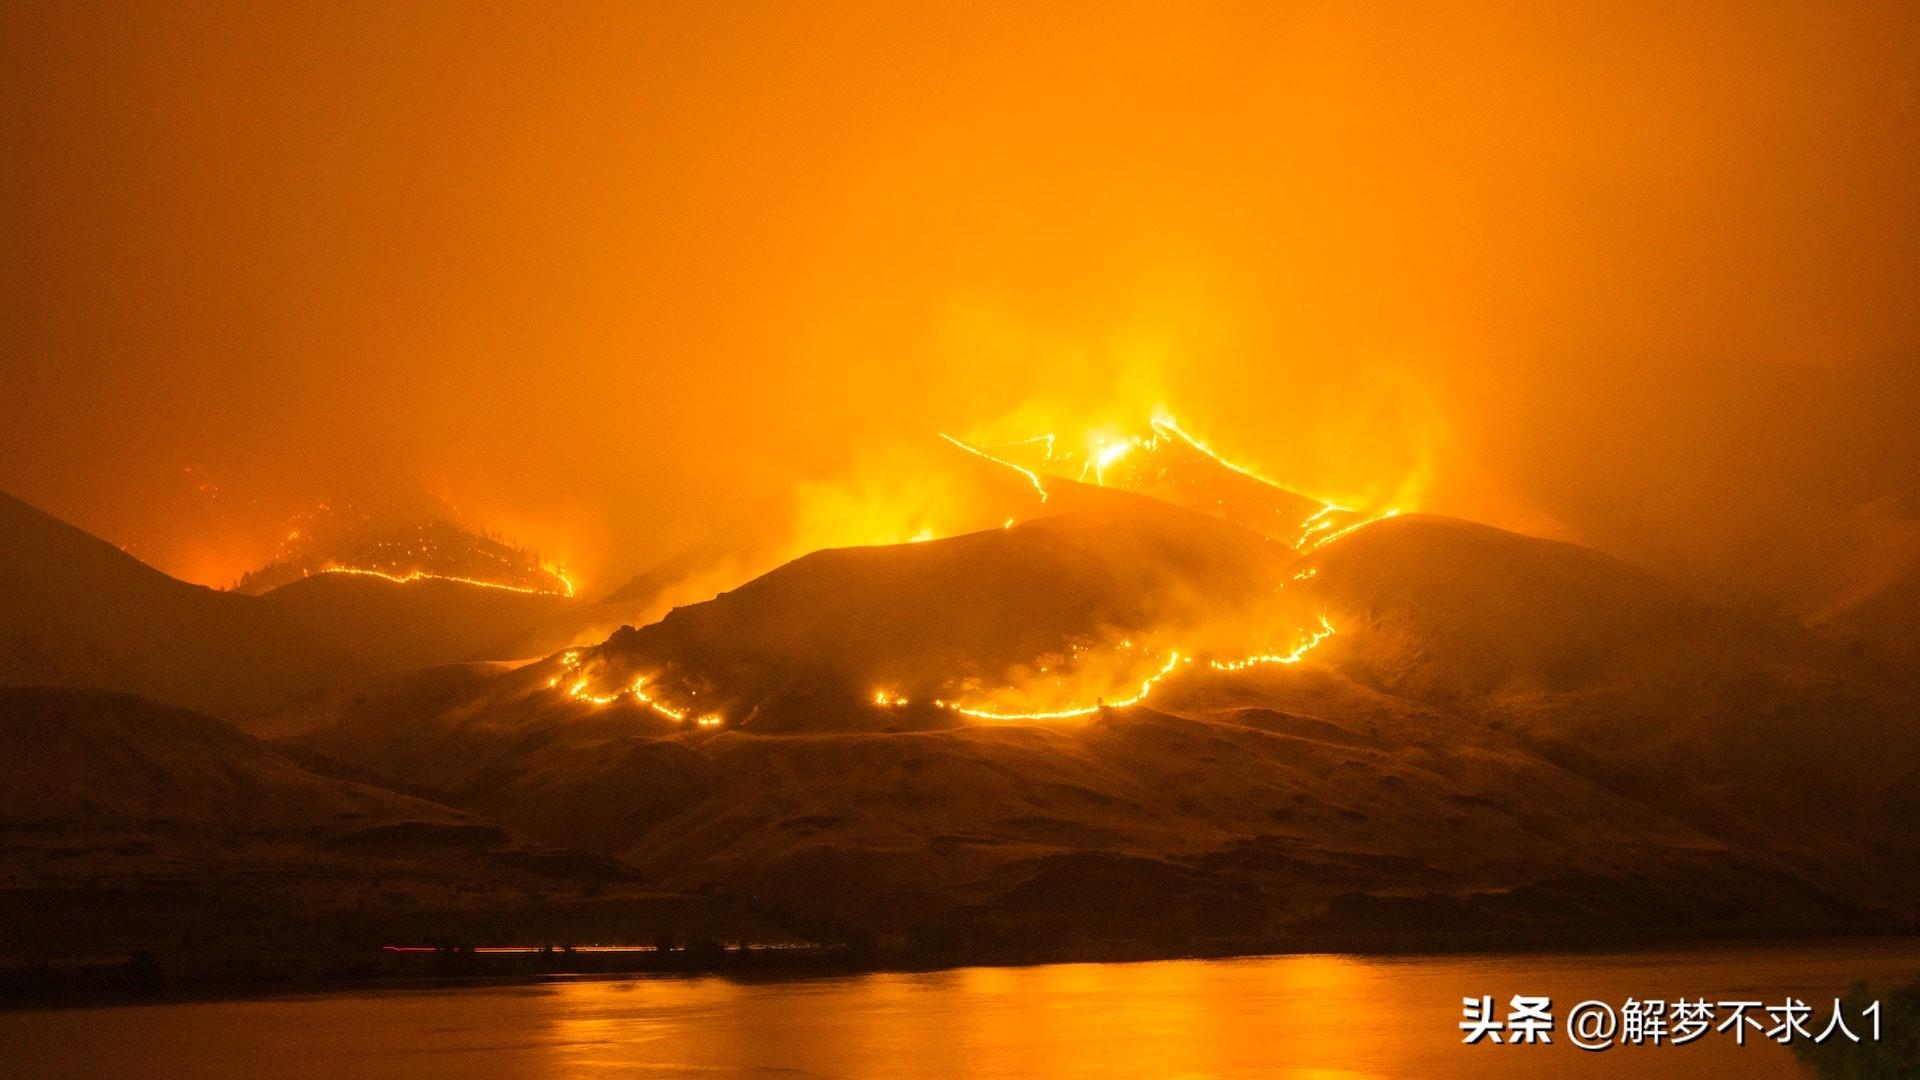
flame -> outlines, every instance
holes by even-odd
[[[1320,617],[1321,628],[1310,635],[1308,639],[1287,654],[1260,654],[1229,662],[1213,661],[1209,664],[1215,670],[1232,672],[1266,664],[1292,665],[1301,662],[1309,652],[1335,633],[1335,629],[1324,613]]]
[[[1145,700],[1157,684],[1184,664],[1193,662],[1191,657],[1184,657],[1177,651],[1170,654],[1164,666],[1156,673],[1147,677],[1131,697],[1111,702],[1100,701],[1090,706],[1040,712],[1001,712],[989,709],[964,706],[957,703],[935,701],[936,706],[974,718],[999,721],[1016,720],[1046,720],[1078,718],[1095,714],[1107,708],[1121,708],[1137,704]]]
[[[1403,511],[1396,507],[1373,516],[1324,534],[1313,540],[1306,550],[1315,550],[1356,531],[1381,521],[1399,516]]]
[[[1161,668],[1144,678],[1130,696],[1114,700],[1098,699],[1092,704],[1045,710],[1013,711],[936,699],[933,706],[973,718],[994,721],[1025,721],[1075,719],[1094,715],[1106,709],[1127,707],[1145,702],[1161,682],[1195,660],[1193,655],[1176,650],[1169,653]],[[1212,670],[1231,673],[1265,665],[1296,665],[1337,631],[1325,613],[1319,617],[1319,628],[1311,632],[1290,652],[1283,654],[1256,654],[1229,661],[1213,660],[1208,663]],[[892,708],[908,705],[908,699],[892,691],[877,690],[873,701],[879,707]],[[1121,649],[1132,649],[1132,640],[1120,642]]]
[[[1135,437],[1113,440],[1096,437],[1092,439],[1088,459],[1081,471],[1079,480],[1084,483],[1091,472],[1094,483],[1105,487],[1105,470],[1120,461],[1138,447],[1153,448],[1156,442]]]
[[[526,594],[574,597],[574,584],[563,572],[544,567],[543,572],[550,574],[560,582],[561,588],[557,589],[520,586],[474,578],[438,574],[415,570],[402,575],[366,568],[339,566],[332,566],[308,573],[302,576],[316,576],[324,574],[345,574],[375,577],[400,584],[429,580],[449,582]]]
[[[944,433],[940,433],[939,437],[967,452],[999,465],[1013,470],[1024,476],[1035,490],[1042,504],[1047,502],[1049,497],[1047,490],[1039,475],[1033,471]],[[1027,440],[1018,445],[1045,440],[1048,446],[1049,458],[1052,451],[1052,435],[1044,435]]]
[[[1289,542],[1297,551],[1307,552],[1359,526],[1402,513],[1400,506],[1392,506],[1356,523],[1347,521],[1345,516],[1363,513],[1354,506],[1303,493],[1291,485],[1282,485],[1253,467],[1229,458],[1182,426],[1174,416],[1159,410],[1148,421],[1149,434],[1115,434],[1111,428],[1093,429],[1086,434],[1083,451],[1060,454],[1057,435],[1048,433],[985,448],[943,435],[950,442],[982,458],[1023,474],[1045,500],[1045,473],[1039,470],[1049,465],[1078,463],[1078,473],[1059,472],[1084,483],[1110,487],[1110,473],[1133,456],[1178,443],[1233,473],[1270,488],[1321,504],[1302,521]],[[1031,457],[1016,460],[1011,451],[1038,444],[1044,447],[1044,455],[1035,463]],[[1128,479],[1120,477],[1117,487],[1129,489]]]
[[[1156,433],[1177,438],[1193,449],[1228,469],[1271,487],[1285,487],[1251,469],[1227,459],[1202,441],[1186,432],[1170,414],[1160,413],[1150,419],[1150,425]],[[1337,509],[1328,502],[1326,510]]]
[[[571,683],[566,692],[568,698],[595,706],[602,706],[630,697],[637,703],[664,717],[680,723],[686,723],[691,711],[672,706],[646,692],[647,676],[639,676],[627,689],[610,694],[600,695],[589,692],[589,680],[583,676]],[[578,651],[570,650],[562,654],[561,665],[566,672],[577,675],[583,665]],[[716,712],[699,716],[694,722],[701,727],[716,727],[725,723],[724,716]],[[548,687],[557,687],[559,681],[557,677],[548,682]]]

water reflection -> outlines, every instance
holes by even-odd
[[[155,1075],[209,1077],[408,1075],[414,1077],[1117,1077],[1121,1078],[1599,1076],[1767,1077],[1800,1075],[1790,1053],[1780,1046],[1710,1036],[1694,1044],[1581,1053],[1557,1038],[1555,1046],[1460,1046],[1457,1026],[1462,995],[1550,994],[1563,1006],[1587,996],[1617,1002],[1633,996],[1778,999],[1789,991],[1821,1004],[1856,979],[1907,980],[1920,970],[1920,943],[1883,943],[1626,954],[1388,959],[1322,956],[978,969],[762,983],[703,977],[564,982],[519,988],[345,994],[288,999],[0,1014],[0,1074],[15,1076]]]

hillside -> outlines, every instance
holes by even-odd
[[[5,802],[27,898],[106,875],[147,879],[169,865],[203,881],[245,866],[266,875],[249,904],[340,912],[379,880],[408,880],[383,917],[430,909],[449,927],[489,905],[524,906],[546,877],[625,896],[626,930],[701,895],[708,926],[745,918],[738,905],[820,938],[870,933],[931,959],[1161,954],[1170,951],[1573,940],[1595,934],[1797,933],[1913,925],[1919,794],[1911,719],[1878,668],[1797,626],[1717,607],[1591,550],[1422,515],[1379,521],[1309,549],[1145,496],[1065,482],[1045,515],[938,541],[818,551],[599,644],[528,665],[425,666],[556,600],[510,593],[512,609],[447,584],[327,576],[254,599],[192,589],[41,521],[39,559],[73,559],[78,575],[17,586],[68,639],[85,642],[91,617],[223,686],[308,687],[292,706],[247,722],[271,747],[208,720],[135,702],[16,693],[12,751],[32,774]],[[58,597],[93,576],[115,584],[120,600],[54,618]],[[1079,706],[1047,719],[993,719],[1020,704]],[[156,622],[109,622],[136,595]],[[1151,689],[1137,705],[1103,708],[1129,687]]]
[[[593,684],[619,686],[642,674],[663,691],[751,726],[817,729],[855,704],[870,703],[878,687],[920,703],[1025,680],[1070,680],[1058,693],[1074,697],[1081,671],[1130,649],[1127,673],[1159,668],[1164,650],[1277,617],[1287,548],[1237,526],[1144,499],[1127,498],[1104,506],[926,543],[815,552],[704,603],[678,608],[650,627],[623,630],[584,657]],[[1091,688],[1126,685],[1138,676],[1092,670],[1084,680]]]
[[[369,967],[383,942],[457,939],[584,940],[613,935],[650,939],[656,933],[782,941],[789,936],[726,900],[685,896],[642,880],[630,867],[602,854],[531,841],[511,827],[382,786],[379,771],[271,746],[213,719],[122,695],[51,688],[0,689],[0,752],[8,761],[9,779],[0,794],[0,975],[34,971],[41,984],[64,977],[86,986],[92,966],[118,965],[137,952],[168,978],[255,982],[281,977],[339,976]]]
[[[1895,926],[1913,918],[1911,863],[1881,853],[1912,850],[1913,734],[1866,675],[1805,631],[1716,608],[1594,552],[1458,521],[1409,516],[1355,530],[1304,558],[1227,523],[1160,507],[1144,513],[1070,513],[942,542],[818,553],[592,650],[580,670],[615,685],[635,671],[725,705],[727,722],[715,730],[673,723],[624,698],[597,707],[547,686],[548,664],[490,677],[476,671],[434,695],[363,694],[296,741],[317,751],[382,767],[548,841],[602,849],[679,888],[752,893],[794,918],[903,936],[937,952],[1090,955],[1212,944],[1554,938],[1586,932],[1802,932],[1823,926]],[[884,676],[903,688],[959,670],[1005,678],[1078,634],[1243,629],[1278,612],[1324,614],[1338,632],[1299,661],[1226,672],[1201,664],[1170,674],[1144,705],[1043,722],[976,721],[921,706],[875,707],[860,692]]]
[[[469,659],[497,640],[566,608],[565,597],[521,593],[439,581],[397,583],[370,577],[321,574],[261,597],[216,591],[172,579],[100,540],[10,497],[0,495],[0,685],[57,685],[117,690],[229,717],[261,713],[338,682],[364,675]]]
[[[0,688],[0,755],[9,763],[10,781],[0,793],[0,826],[47,824],[128,827],[147,824],[240,830],[342,830],[402,822],[446,827],[467,818],[444,807],[372,786],[316,775],[272,747],[206,716],[124,695],[45,688]]]
[[[1821,833],[1840,820],[1891,841],[1900,834],[1898,793],[1912,780],[1920,739],[1899,685],[1802,626],[1707,604],[1648,574],[1589,550],[1455,520],[1416,516],[1383,521],[1354,532],[1301,561],[1312,576],[1299,587],[1343,629],[1324,658],[1363,684],[1422,703],[1454,708],[1523,733],[1544,751],[1624,790],[1728,827]]]

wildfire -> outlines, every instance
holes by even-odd
[[[1283,486],[1250,469],[1227,459],[1200,440],[1183,430],[1172,416],[1161,412],[1150,420],[1150,425],[1156,433],[1176,438],[1191,448],[1230,470],[1271,487]],[[1339,508],[1328,502],[1322,513]]]
[[[1209,665],[1216,670],[1232,672],[1267,664],[1291,665],[1301,662],[1309,652],[1335,633],[1335,628],[1323,613],[1320,618],[1321,628],[1313,633],[1302,643],[1289,653],[1255,655],[1231,662],[1213,661]]]
[[[688,722],[691,711],[674,707],[648,693],[646,676],[640,676],[625,690],[603,695],[591,693],[589,680],[584,677],[575,678],[568,687],[566,693],[569,698],[596,706],[603,706],[629,697],[635,702],[666,718],[682,723]],[[562,655],[561,664],[568,675],[578,675],[582,664],[578,651],[568,651]],[[701,727],[716,727],[724,724],[724,717],[716,712],[699,716],[694,722]],[[548,687],[557,687],[560,680],[556,677],[549,680]]]
[[[1181,426],[1175,417],[1163,412],[1151,416],[1146,434],[1116,434],[1107,429],[1087,433],[1081,450],[1062,451],[1057,434],[1050,432],[1011,442],[980,446],[942,433],[941,438],[964,451],[1022,475],[1045,503],[1048,499],[1047,480],[1049,476],[1071,477],[1081,483],[1132,490],[1141,476],[1134,470],[1115,475],[1115,470],[1164,448],[1177,445],[1190,450],[1233,473],[1281,492],[1320,504],[1298,524],[1296,532],[1280,538],[1298,551],[1307,552],[1365,525],[1402,513],[1397,507],[1354,521],[1362,512],[1354,507],[1302,494],[1225,455]],[[1023,448],[1038,447],[1038,452],[1021,453]]]
[[[1399,516],[1403,512],[1398,508],[1391,508],[1377,515],[1359,521],[1330,532],[1325,533],[1312,540],[1305,550],[1315,550],[1342,537],[1380,521]]]
[[[1052,711],[1013,713],[966,706],[944,701],[935,701],[936,706],[974,718],[990,720],[1046,720],[1075,718],[1093,715],[1106,708],[1121,708],[1140,703],[1148,697],[1155,686],[1182,665],[1192,663],[1192,658],[1173,651],[1160,671],[1147,677],[1131,697],[1110,702],[1098,701],[1093,705]]]
[[[940,437],[960,449],[994,463],[1013,470],[1024,476],[1035,490],[1042,503],[1047,502],[1049,497],[1047,490],[1039,475],[1033,471],[944,433],[940,433]],[[1027,442],[1046,440],[1051,454],[1051,436],[1041,436]]]
[[[344,574],[375,577],[399,584],[407,584],[419,581],[441,581],[526,594],[574,597],[574,586],[570,579],[560,571],[542,568],[559,582],[561,587],[557,589],[521,586],[473,578],[438,574],[417,570],[400,575],[378,570],[354,567],[332,566],[308,573],[302,576],[316,576],[324,574]]]
[[[1079,476],[1080,481],[1085,482],[1090,472],[1095,483],[1105,487],[1105,470],[1127,456],[1137,447],[1153,448],[1154,441],[1133,437],[1111,441],[1096,441]]]
[[[1123,708],[1145,702],[1160,683],[1196,659],[1190,654],[1175,651],[1170,653],[1162,667],[1146,677],[1129,696],[1112,700],[1098,699],[1092,704],[1047,710],[1012,711],[935,699],[933,706],[976,719],[999,721],[1021,721],[1075,719],[1094,715],[1107,708]],[[1337,631],[1324,612],[1319,619],[1319,628],[1311,632],[1291,652],[1253,655],[1229,661],[1209,660],[1211,670],[1231,673],[1265,665],[1296,665]],[[885,708],[896,708],[910,704],[906,697],[889,690],[877,690],[873,698],[875,705]],[[1131,649],[1131,640],[1121,643],[1121,649]]]

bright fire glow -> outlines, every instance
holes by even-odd
[[[1193,656],[1176,651],[1171,653],[1163,666],[1143,680],[1130,696],[1112,700],[1101,699],[1091,704],[1048,710],[1016,711],[937,700],[933,703],[937,707],[977,719],[1001,721],[1052,720],[1081,718],[1094,715],[1105,709],[1126,707],[1144,702],[1160,683],[1181,668],[1193,662]],[[1225,672],[1235,672],[1262,665],[1295,665],[1336,632],[1328,616],[1321,614],[1319,628],[1311,632],[1291,652],[1253,655],[1229,661],[1214,660],[1209,662],[1210,669]],[[875,704],[885,708],[908,705],[907,698],[883,689],[875,693]],[[1122,642],[1122,648],[1131,648],[1132,642]]]
[[[648,693],[646,676],[636,677],[633,684],[624,690],[603,695],[590,692],[588,679],[581,677],[575,679],[567,688],[567,697],[596,706],[608,705],[627,697],[666,718],[683,723],[687,721],[690,714],[688,710],[676,708]],[[567,672],[577,675],[582,665],[578,652],[570,650],[562,655],[561,664]],[[716,727],[724,724],[724,717],[717,713],[708,713],[697,718],[695,722],[700,727]],[[550,688],[558,685],[558,678],[549,681]]]
[[[1271,487],[1282,486],[1252,470],[1227,459],[1200,440],[1183,430],[1172,416],[1162,413],[1152,418],[1150,424],[1155,432],[1177,438],[1193,449],[1228,469]],[[1327,509],[1335,508],[1329,503]]]
[[[1026,478],[1038,495],[1041,502],[1045,503],[1049,497],[1046,488],[1039,475],[1033,471],[941,432],[939,437],[967,452],[1017,472]],[[1046,440],[1051,454],[1051,435],[1037,437],[1027,442]]]
[[[1398,508],[1392,508],[1372,517],[1354,523],[1333,531],[1325,533],[1312,540],[1306,550],[1314,550],[1347,535],[1380,521],[1399,516],[1403,512]]]
[[[1276,490],[1317,502],[1321,505],[1299,523],[1297,533],[1287,539],[1297,551],[1309,551],[1362,525],[1401,513],[1399,508],[1388,509],[1362,521],[1352,522],[1348,516],[1362,513],[1354,507],[1304,494],[1289,486],[1279,484],[1253,468],[1229,458],[1181,426],[1175,417],[1160,411],[1149,420],[1150,435],[1116,434],[1110,429],[1088,431],[1082,451],[1059,454],[1058,437],[1052,432],[986,448],[942,434],[942,438],[974,455],[1022,474],[1046,501],[1045,473],[1036,470],[1077,462],[1076,481],[1107,487],[1113,470],[1134,455],[1151,453],[1171,444],[1183,446],[1231,472]],[[1019,448],[1039,445],[1045,450],[1032,469],[1012,457],[1032,462],[1034,458],[1013,453]],[[1129,488],[1128,479],[1119,477],[1118,487]]]
[[[1075,718],[1093,715],[1106,708],[1120,708],[1137,704],[1146,699],[1157,684],[1183,664],[1191,663],[1191,658],[1175,652],[1170,654],[1164,666],[1156,673],[1146,678],[1131,697],[1110,702],[1101,701],[1089,706],[1050,711],[1030,712],[1004,712],[982,708],[971,707],[944,701],[935,701],[936,706],[974,718],[992,720],[1046,720]]]
[[[305,576],[317,576],[323,574],[344,574],[375,577],[399,584],[407,584],[419,581],[442,581],[519,593],[539,595],[574,596],[574,585],[564,573],[550,569],[544,570],[561,583],[561,588],[553,589],[519,586],[473,578],[436,574],[424,571],[414,571],[401,575],[370,569],[340,566],[334,566],[315,571]]]
[[[1209,664],[1213,669],[1223,671],[1236,671],[1267,664],[1291,665],[1299,663],[1306,655],[1323,641],[1335,633],[1335,628],[1323,613],[1320,619],[1321,628],[1313,633],[1290,653],[1257,655],[1230,662],[1213,661]]]

